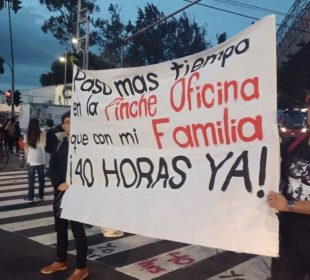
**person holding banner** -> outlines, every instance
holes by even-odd
[[[279,258],[273,258],[272,262],[271,277],[272,280],[304,280],[306,275],[310,278],[310,138],[308,134],[291,141],[287,141],[282,144],[281,150],[282,164],[281,171],[282,193],[270,192],[268,196],[268,200],[269,206],[279,211],[280,233],[280,254]],[[310,126],[310,114],[308,109],[308,115],[307,119],[308,127]],[[310,104],[310,95],[306,100],[308,107]]]
[[[70,132],[70,111],[62,115],[62,127],[65,131],[66,137],[58,143],[56,148],[52,151],[49,169],[49,173],[52,184],[54,188],[54,201],[53,206],[55,222],[55,227],[57,238],[57,250],[56,261],[40,270],[42,274],[51,274],[60,271],[64,271],[68,269],[67,257],[68,239],[68,227],[69,221],[60,217],[61,213],[60,205],[64,192],[70,187],[66,181],[67,165],[67,161],[69,144],[68,139]],[[83,224],[75,221],[70,221],[71,228],[76,244],[76,268],[73,273],[67,280],[82,280],[88,278],[88,270],[86,266],[87,250],[87,240]]]

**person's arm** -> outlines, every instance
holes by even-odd
[[[310,201],[294,201],[294,206],[290,207],[289,208],[288,201],[283,194],[274,192],[270,192],[267,197],[269,206],[279,211],[284,212],[288,212],[304,214],[310,215]]]
[[[58,167],[57,156],[58,149],[56,147],[52,152],[49,164],[49,174],[51,181],[51,182],[54,187],[54,188],[58,188],[59,185],[64,182],[61,177],[59,173]],[[61,144],[62,143],[58,144],[61,145]]]

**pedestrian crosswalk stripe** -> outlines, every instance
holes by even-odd
[[[46,234],[43,235],[35,236],[34,236],[30,238],[31,240],[36,241],[42,244],[47,245],[52,245],[56,244],[57,240],[56,239],[56,233],[54,232]],[[88,236],[96,235],[100,233],[101,233],[101,231],[100,229],[96,227],[91,227],[93,228],[86,228],[85,232],[87,237]],[[73,235],[71,230],[69,230],[68,233],[68,241],[73,240]]]
[[[28,189],[28,184],[13,184],[15,185],[6,186],[8,185],[1,186],[0,184],[0,197],[2,192],[3,193],[5,191],[21,189]],[[45,187],[47,187],[51,186],[51,185],[50,181],[45,181]],[[39,186],[39,183],[35,183],[35,188]]]
[[[122,272],[135,277],[142,280],[149,280],[154,278],[154,276],[158,277],[165,274],[178,269],[184,268],[197,262],[203,259],[208,258],[218,253],[216,250],[212,248],[201,247],[201,246],[188,245],[188,246],[172,251],[161,254],[152,258],[140,261],[139,262],[117,268],[118,271]]]
[[[0,208],[1,210],[1,206],[8,206],[18,204],[28,204],[33,202],[24,201],[21,197],[20,199],[16,199],[4,201],[1,201]],[[46,195],[48,196],[44,196],[44,200],[47,201],[52,201],[53,199],[53,195]],[[25,195],[27,194],[25,191]]]
[[[28,176],[27,178],[13,179],[0,180],[0,188],[2,188],[2,186],[5,186],[9,184],[14,184],[25,183],[27,182],[28,184]],[[46,182],[51,182],[48,180],[46,180]]]
[[[0,196],[1,198],[4,197],[16,196],[21,195],[25,195],[25,191],[23,189],[22,191],[18,191],[12,192],[2,193]],[[44,187],[45,192],[49,192],[53,191],[53,189],[50,185],[50,187],[45,186],[45,189]]]
[[[18,171],[15,170],[11,171],[0,171],[0,179],[2,175],[3,176],[6,175],[15,176],[17,174],[27,174],[27,170],[22,170]]]
[[[25,216],[31,214],[47,212],[52,210],[52,206],[50,205],[46,205],[48,206],[41,206],[29,208],[15,210],[0,212],[0,219],[15,217]]]
[[[54,218],[52,217],[47,217],[49,218],[44,218],[26,221],[18,222],[14,223],[10,223],[1,225],[1,227],[2,229],[7,231],[12,232],[29,229],[35,228],[39,226],[45,226],[54,224]]]
[[[220,280],[225,278],[234,279],[243,279],[258,280],[267,279],[270,277],[270,273],[271,263],[270,258],[266,257],[258,256],[256,257],[251,259],[236,266],[231,268],[228,270],[218,274],[211,278],[210,280]]]
[[[0,175],[0,180],[1,182],[5,180],[13,178],[12,177],[12,175],[2,175],[1,177]],[[29,175],[25,173],[26,174],[18,174],[14,175],[14,178],[25,178]]]
[[[113,254],[130,250],[144,245],[154,243],[160,240],[156,239],[142,236],[134,235],[131,236],[125,237],[116,240],[112,240],[107,242],[104,242],[94,245],[88,247],[88,259],[94,260]],[[75,253],[75,251],[71,251],[71,253]]]

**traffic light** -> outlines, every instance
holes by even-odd
[[[23,101],[21,99],[21,92],[20,92],[17,90],[15,90],[14,95],[14,104],[15,106],[19,106],[21,102],[22,103]]]
[[[16,13],[17,13],[20,8],[21,10],[21,8],[20,4],[23,3],[19,0],[13,0],[12,4],[12,8],[15,14]]]
[[[9,90],[7,92],[6,90],[5,96],[7,105],[10,106],[11,106],[12,102],[12,92],[13,91]]]
[[[5,0],[0,0],[0,10],[4,8],[5,4]]]

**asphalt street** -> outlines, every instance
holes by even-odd
[[[220,280],[224,278],[246,280],[267,280],[270,276],[270,258],[255,255],[238,253],[188,244],[127,233],[120,237],[107,238],[102,235],[101,228],[94,226],[85,228],[88,241],[88,264],[90,272],[89,279],[126,280],[134,279],[145,280]],[[0,171],[0,279],[12,279],[17,280],[32,279],[36,280],[47,279],[67,279],[74,269],[75,259],[75,242],[69,230],[69,257],[70,269],[65,272],[60,272],[53,275],[40,275],[40,269],[54,261],[55,255],[56,240],[52,210],[53,190],[50,180],[46,177],[45,192],[45,200],[30,203],[23,200],[27,193],[28,181],[27,170],[21,166],[19,157],[13,154],[5,170]]]
[[[61,272],[51,275],[44,275],[40,274],[40,269],[53,261],[57,250],[54,247],[46,246],[27,238],[20,234],[10,232],[0,229],[0,250],[1,254],[0,261],[0,279],[7,280],[23,280],[27,279],[36,280],[50,280],[48,279],[58,280],[67,279],[74,269],[75,256],[69,253],[69,262],[71,265],[69,270],[65,272]],[[136,279],[119,272],[99,262],[89,260],[88,265],[90,272],[89,278],[95,280],[101,279],[114,280],[125,280]],[[25,166],[21,163],[19,155],[14,154],[10,156],[9,162],[5,169],[0,172],[15,170],[25,170]],[[1,208],[1,201],[0,203],[0,210]]]

